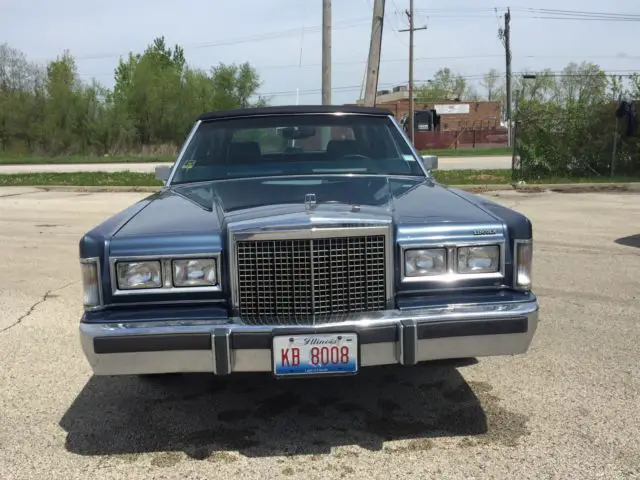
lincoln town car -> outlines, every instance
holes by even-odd
[[[432,175],[438,159],[419,154],[388,109],[349,106],[274,106],[203,113],[195,122],[174,163],[156,173],[163,182],[158,191],[120,211],[86,233],[79,242],[84,311],[79,326],[81,347],[95,375],[140,375],[193,372],[227,375],[239,372],[261,372],[278,377],[353,375],[369,367],[394,364],[403,369],[427,361],[527,353],[537,327],[539,306],[532,289],[532,225],[527,217],[486,197],[440,184]]]

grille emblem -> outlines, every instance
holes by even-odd
[[[306,210],[310,210],[312,208],[316,205],[316,195],[313,193],[309,193],[305,195],[305,200],[304,198],[305,204],[305,208]]]

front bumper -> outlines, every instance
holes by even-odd
[[[502,355],[522,354],[528,350],[538,324],[538,304],[533,295],[529,300],[515,303],[466,304],[393,310],[343,318],[333,323],[304,326],[260,326],[243,324],[239,319],[228,318],[215,320],[170,318],[165,316],[162,321],[136,321],[135,316],[128,320],[120,314],[118,322],[100,323],[81,322],[80,329],[82,347],[95,375],[149,374],[183,372],[212,372],[218,376],[238,372],[272,372],[272,337],[276,335],[355,332],[359,334],[361,367],[392,364],[413,365],[422,361]]]

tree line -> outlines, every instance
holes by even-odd
[[[571,62],[560,73],[549,70],[523,72],[512,77],[512,122],[518,159],[516,177],[523,180],[547,177],[590,177],[640,174],[640,144],[637,140],[638,129],[636,109],[634,100],[640,97],[640,78],[639,74],[623,75],[609,75],[596,64],[587,62],[577,63]],[[507,103],[505,77],[495,69],[485,74],[479,85],[470,84],[466,78],[445,67],[438,71],[430,81],[416,87],[416,100],[422,102],[440,101],[444,99],[465,101],[488,100],[501,102],[503,114]]]
[[[256,95],[261,84],[259,73],[249,63],[219,64],[207,70],[190,67],[180,46],[168,47],[163,37],[158,37],[141,53],[132,53],[120,59],[114,73],[114,87],[107,88],[94,81],[84,82],[78,73],[74,58],[67,52],[43,66],[29,61],[23,53],[6,44],[0,45],[0,153],[15,155],[61,155],[174,154],[197,116],[204,111],[268,104],[268,99]],[[549,70],[514,74],[512,78],[512,110],[516,125],[516,146],[520,155],[519,174],[524,178],[545,175],[599,175],[640,172],[638,147],[629,127],[632,118],[620,110],[618,100],[632,100],[640,95],[640,76],[609,76],[596,63],[568,63],[560,73]],[[506,88],[503,73],[492,69],[477,83],[449,68],[442,68],[428,81],[414,87],[416,102],[493,100],[506,104]]]
[[[29,61],[22,52],[6,44],[0,45],[0,152],[15,154],[68,155],[81,154],[174,153],[198,115],[204,111],[247,106],[264,103],[264,99],[254,97],[260,85],[260,76],[250,64],[218,64],[207,71],[190,67],[186,62],[183,49],[179,46],[168,48],[163,37],[158,37],[143,52],[120,59],[114,74],[114,88],[106,88],[95,81],[85,82],[80,79],[74,58],[67,52],[44,66]]]
[[[569,62],[559,73],[548,69],[537,71],[530,70],[512,74],[512,101],[515,102],[518,91],[522,100],[537,100],[561,104],[581,100],[614,101],[620,96],[637,96],[640,92],[640,76],[636,74],[627,76],[609,76],[596,64],[588,62]],[[457,73],[449,68],[442,68],[437,71],[431,80],[415,86],[415,100],[421,102],[428,102],[459,99],[461,101],[497,101],[506,104],[506,79],[504,73],[493,68],[483,75],[479,82],[472,82],[470,78]]]

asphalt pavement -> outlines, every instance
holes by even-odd
[[[82,171],[91,172],[101,171],[106,172],[113,172],[126,171],[146,173],[153,173],[156,166],[163,165],[167,165],[167,163],[129,163],[97,164],[54,164],[32,165],[0,165],[0,174],[30,173],[49,172],[78,172]],[[506,169],[511,168],[511,157],[505,156],[479,156],[477,157],[440,157],[438,168],[443,170],[462,169]]]
[[[457,364],[441,362],[413,367],[371,368],[351,378],[275,381],[268,375],[242,375],[220,380],[208,375],[185,375],[154,381],[130,377],[93,377],[77,340],[81,303],[77,241],[86,230],[146,195],[138,193],[45,192],[27,188],[2,188],[0,196],[0,479],[13,479],[269,479],[274,478],[329,479],[640,479],[640,349],[640,204],[638,195],[621,193],[529,194],[502,191],[495,200],[530,216],[534,226],[534,284],[541,303],[540,323],[530,351],[525,355],[477,359]]]

